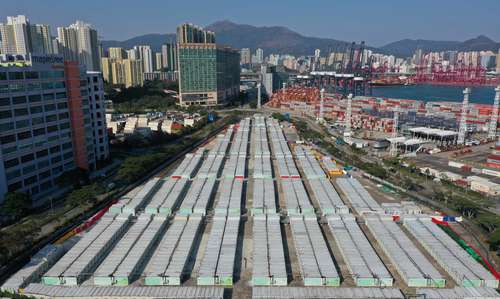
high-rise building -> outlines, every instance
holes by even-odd
[[[191,24],[183,24],[178,27],[178,53],[180,104],[183,106],[198,105],[203,105],[212,106],[226,103],[239,95],[240,58],[239,51],[233,49],[228,47],[220,47],[215,44],[215,36],[212,32],[206,31],[199,27]]]
[[[178,67],[177,62],[177,49],[176,44],[170,43],[168,44],[162,45],[163,69],[164,68],[168,71],[176,71]]]
[[[191,43],[204,44],[215,44],[215,33],[211,31],[205,30],[201,27],[194,25],[190,23],[186,23],[181,25],[177,27],[177,42],[181,44]]]
[[[136,49],[128,49],[130,50],[126,50],[127,57],[126,58],[128,59],[135,60],[139,59],[138,53],[137,53]]]
[[[95,170],[97,159],[106,157],[106,147],[103,152],[98,148],[100,156],[96,155],[95,144],[100,145],[107,143],[106,130],[94,137],[92,128],[106,127],[104,115],[101,120],[97,113],[104,113],[101,98],[103,94],[102,85],[96,86],[91,84],[85,68],[76,62],[64,61],[63,56],[51,55],[31,55],[13,62],[0,57],[0,145],[2,149],[0,153],[0,202],[7,191],[19,191],[31,194],[35,205],[42,204],[39,200],[50,194],[57,188],[56,179],[63,173],[77,167],[90,171]],[[103,136],[102,143],[98,138]],[[99,94],[99,102],[95,96]]]
[[[240,51],[240,62],[242,65],[246,65],[251,63],[251,52],[249,48],[242,48]]]
[[[496,61],[496,73],[500,73],[500,48],[497,54]]]
[[[97,31],[88,24],[81,21],[76,21],[76,23],[72,24],[68,27],[57,27],[58,35],[58,41],[63,54],[66,60],[77,61],[81,64],[85,65],[89,71],[100,71],[100,58],[99,43]]]
[[[143,73],[144,75],[143,64],[141,60],[131,59],[120,59],[104,57],[102,59],[103,77],[105,81],[111,84],[118,85],[123,85],[128,88],[134,86],[142,86],[144,80]]]
[[[155,70],[160,71],[163,67],[163,60],[162,53],[160,52],[156,52],[155,55]]]
[[[35,54],[54,54],[53,41],[50,32],[50,28],[48,25],[38,24],[33,24],[35,25],[30,25],[29,30],[30,39],[31,45],[31,52]]]
[[[114,59],[123,59],[127,58],[126,55],[126,53],[123,48],[119,47],[110,47],[108,50],[109,54],[109,58]]]
[[[29,33],[29,20],[23,15],[16,16],[7,16],[7,23],[0,23],[0,38],[2,41],[2,54],[17,54],[22,55],[27,54],[31,52],[30,38]]]
[[[153,57],[151,47],[148,45],[141,45],[139,46],[134,46],[134,51],[138,54],[136,59],[141,60],[143,64],[143,68],[144,72],[152,72],[154,71],[153,66]]]
[[[256,51],[255,57],[256,59],[255,63],[260,64],[262,64],[264,61],[264,53],[263,49],[259,48]]]
[[[315,49],[314,56],[317,61],[320,57],[321,51],[320,49],[319,49]]]

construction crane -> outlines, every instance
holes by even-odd
[[[500,86],[495,87],[495,94],[494,103],[491,115],[490,124],[489,122],[488,139],[491,140],[495,140],[496,138],[496,134],[498,122],[498,114],[500,98]]]
[[[393,111],[394,114],[393,119],[393,130],[392,134],[393,142],[391,142],[390,152],[390,156],[394,157],[397,156],[398,151],[397,144],[396,140],[394,139],[398,137],[398,133],[399,113],[399,106],[396,106]]]
[[[469,102],[469,97],[471,92],[470,88],[465,88],[463,92],[464,96],[461,113],[461,117],[459,127],[457,142],[458,145],[463,145],[465,142],[465,136],[467,128],[466,117],[467,119],[467,113]]]

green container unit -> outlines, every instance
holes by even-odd
[[[262,208],[252,208],[251,207],[250,212],[252,216],[264,214],[264,209]]]
[[[170,216],[172,213],[172,209],[170,208],[164,207],[160,207],[158,210],[158,214],[166,216]]]
[[[117,286],[128,286],[129,284],[129,278],[125,276],[126,277],[119,276],[115,276],[113,280],[113,284]]]
[[[134,207],[129,206],[125,205],[126,206],[123,206],[122,210],[122,214],[127,215],[135,215],[135,211],[136,212]]]
[[[109,286],[113,285],[113,279],[112,277],[94,276],[94,285],[99,286]]]
[[[158,286],[163,285],[163,277],[157,276],[146,276],[144,280],[144,284],[147,286]]]
[[[428,285],[428,279],[424,278],[410,278],[407,283],[409,287],[427,287]]]
[[[462,286],[465,287],[481,287],[483,284],[483,280],[479,279],[463,279],[461,283]]]
[[[378,286],[378,279],[370,277],[368,278],[355,278],[356,285],[359,287],[371,287]]]
[[[446,285],[446,280],[444,279],[429,279],[428,281],[428,285],[429,287],[444,288]]]
[[[324,284],[324,279],[320,277],[308,277],[304,278],[304,285],[307,286],[323,286]]]
[[[113,215],[121,214],[124,206],[123,204],[118,203],[116,204],[115,204],[110,207],[108,212]]]
[[[216,282],[217,285],[226,286],[232,286],[233,284],[233,277],[231,276],[220,276],[222,277],[217,277]]]
[[[286,277],[272,277],[272,281],[271,284],[275,286],[287,286],[288,282],[288,278]]]
[[[42,279],[42,283],[46,285],[61,285],[62,283],[60,277],[55,277],[43,276]]]
[[[79,283],[79,278],[75,276],[64,276],[62,279],[62,284],[66,286],[77,286]]]
[[[215,285],[216,283],[215,277],[198,277],[197,280],[197,285],[207,286],[211,285]]]
[[[257,286],[271,286],[272,284],[272,279],[269,277],[252,277],[252,285]]]
[[[191,214],[193,214],[193,209],[191,208],[181,208],[180,210],[179,208],[178,214],[180,215],[187,216]]]
[[[324,284],[325,286],[338,287],[340,286],[340,278],[338,277],[332,277],[328,278],[324,278]]]
[[[315,212],[313,207],[309,208],[301,208],[301,214],[306,215],[315,215]]]
[[[172,286],[179,286],[181,283],[181,278],[179,277],[164,277],[163,280],[163,285]]]
[[[145,209],[145,213],[148,214],[153,214],[151,215],[158,214],[158,208],[152,207],[146,207]]]
[[[392,287],[394,283],[394,279],[392,278],[384,278],[382,279],[378,279],[378,285],[381,287]]]
[[[487,287],[493,288],[497,289],[499,286],[499,281],[495,279],[491,280],[484,280],[484,285]]]

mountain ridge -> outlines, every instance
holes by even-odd
[[[298,56],[305,55],[313,55],[315,49],[320,49],[323,54],[332,51],[343,51],[350,42],[329,38],[308,37],[283,26],[256,26],[245,24],[238,24],[228,20],[221,20],[204,27],[215,32],[217,42],[237,48],[249,48],[253,51],[261,47],[266,55],[270,53],[289,54]],[[390,43],[380,47],[366,47],[379,53],[394,55],[398,57],[409,57],[419,48],[425,52],[453,50],[460,51],[470,51],[489,50],[497,52],[500,47],[500,43],[492,40],[484,35],[479,36],[463,41],[446,41],[419,39],[404,39]],[[153,51],[157,52],[161,50],[161,45],[170,42],[175,42],[175,33],[160,34],[156,33],[137,36],[123,41],[110,40],[102,42],[103,48],[116,47],[131,48],[135,45],[147,44],[152,46]]]

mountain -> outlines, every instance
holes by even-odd
[[[264,53],[286,53],[296,55],[313,55],[316,48],[320,49],[322,53],[327,53],[338,48],[343,50],[349,42],[332,39],[311,37],[304,36],[285,27],[278,26],[262,27],[258,27],[249,25],[237,24],[226,20],[213,23],[206,28],[216,33],[216,39],[218,43],[229,45],[236,48],[249,48],[253,50],[260,48],[264,49]]]
[[[500,43],[496,42],[485,36],[482,35],[462,42],[458,41],[438,41],[418,39],[417,40],[405,39],[391,43],[379,48],[382,52],[400,57],[407,57],[412,56],[417,49],[421,49],[425,52],[431,52],[452,50],[461,51],[472,51],[489,50],[497,52],[500,47]]]
[[[176,34],[170,34],[148,34],[139,36],[123,41],[114,41],[116,40],[103,41],[101,42],[104,49],[108,49],[110,47],[121,47],[127,49],[132,48],[137,45],[150,45],[153,51],[157,52],[161,50],[161,45],[166,43],[175,42],[176,38]]]
[[[285,27],[277,26],[266,26],[258,27],[250,25],[240,24],[225,20],[216,22],[205,27],[215,32],[217,43],[224,44],[237,48],[249,48],[253,51],[258,48],[262,48],[266,56],[271,53],[290,54],[298,56],[303,55],[313,55],[315,49],[320,49],[322,54],[332,51],[344,51],[349,42],[334,39],[310,37],[302,35]],[[500,48],[500,43],[494,41],[483,35],[464,41],[438,41],[419,39],[405,39],[391,43],[379,48],[366,47],[380,53],[390,54],[400,57],[411,57],[416,49],[421,49],[425,52],[453,50],[461,51],[484,50],[491,50],[495,52]],[[116,47],[131,48],[136,45],[151,45],[153,51],[160,51],[161,45],[170,42],[175,42],[175,34],[149,34],[139,36],[123,41],[102,41],[103,48]]]
[[[215,32],[217,43],[231,46],[235,48],[251,48],[253,51],[258,48],[262,48],[266,54],[271,53],[275,53],[299,55],[313,55],[315,49],[320,49],[323,53],[327,53],[338,48],[344,50],[348,42],[333,39],[309,37],[304,36],[287,28],[278,26],[264,27],[259,27],[248,25],[238,24],[228,21],[219,21],[207,26],[205,28]],[[153,51],[160,51],[162,44],[175,41],[175,34],[148,34],[139,36],[123,41],[102,41],[103,48],[116,47],[131,48],[135,45],[151,45]]]

